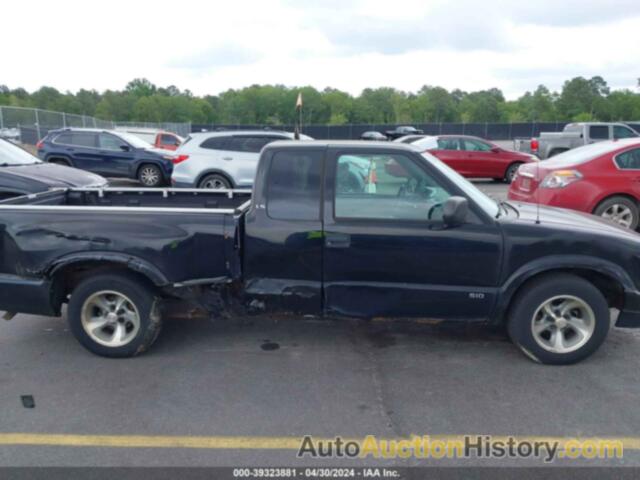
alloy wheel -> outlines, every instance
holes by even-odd
[[[630,228],[633,222],[633,213],[629,207],[623,204],[616,203],[607,208],[601,215],[604,218],[611,220],[616,223],[626,228]]]
[[[105,346],[115,348],[128,344],[137,335],[141,325],[139,312],[134,303],[126,296],[119,292],[106,290],[95,293],[86,299],[81,310],[81,322],[84,330],[93,341]]]
[[[567,295],[559,295],[544,301],[536,310],[532,319],[531,326],[534,339],[539,346],[550,352],[564,354],[578,350],[588,342],[594,333],[596,321],[592,308],[584,301],[578,297]]]

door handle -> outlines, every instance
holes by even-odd
[[[228,161],[230,161],[234,159],[231,157],[223,157],[223,160]]]
[[[351,238],[349,234],[331,233],[325,233],[325,246],[328,248],[346,248],[350,247],[350,242]]]

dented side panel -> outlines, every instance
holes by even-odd
[[[28,210],[1,209],[0,214],[0,290],[12,284],[13,278],[31,288],[16,288],[12,297],[0,296],[0,310],[30,313],[45,313],[49,306],[35,305],[51,295],[48,281],[55,272],[75,262],[87,261],[124,263],[127,267],[143,274],[160,286],[192,280],[230,276],[237,260],[227,257],[238,253],[233,247],[234,233],[225,229],[226,216],[231,218],[229,228],[236,228],[232,214],[210,212],[177,213],[165,210],[138,212],[114,212],[97,208],[42,211],[36,208]],[[43,292],[35,296],[38,285]],[[31,303],[22,297],[32,298]]]

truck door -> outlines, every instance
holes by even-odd
[[[442,228],[442,202],[454,195],[464,195],[457,186],[417,154],[395,150],[371,149],[348,153],[337,148],[328,150],[324,199],[324,253],[323,257],[324,307],[327,314],[367,317],[417,317],[459,319],[485,319],[490,315],[496,294],[500,266],[501,234],[495,221],[470,200],[468,223],[454,228]],[[362,183],[360,170],[367,164],[369,172]]]
[[[268,311],[289,311],[304,314],[320,314],[322,297],[322,222],[320,213],[321,181],[324,159],[324,149],[302,148],[265,151],[259,165],[253,193],[253,204],[245,219],[243,271],[245,280],[245,291],[256,309]]]

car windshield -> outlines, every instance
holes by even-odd
[[[6,140],[0,140],[0,166],[15,166],[36,164],[41,162],[40,160],[28,152]]]
[[[141,139],[135,135],[127,132],[114,132],[114,134],[124,140],[132,146],[136,148],[142,148],[144,149],[153,148],[151,144]]]
[[[492,217],[497,217],[501,209],[496,202],[486,195],[469,181],[431,154],[425,152],[421,154],[425,159],[453,182],[470,198],[483,209],[486,213]]]
[[[620,140],[599,142],[572,149],[557,155],[543,162],[545,168],[566,168],[586,163],[600,156],[619,149],[627,145],[636,144],[640,143],[637,138],[629,141]]]

